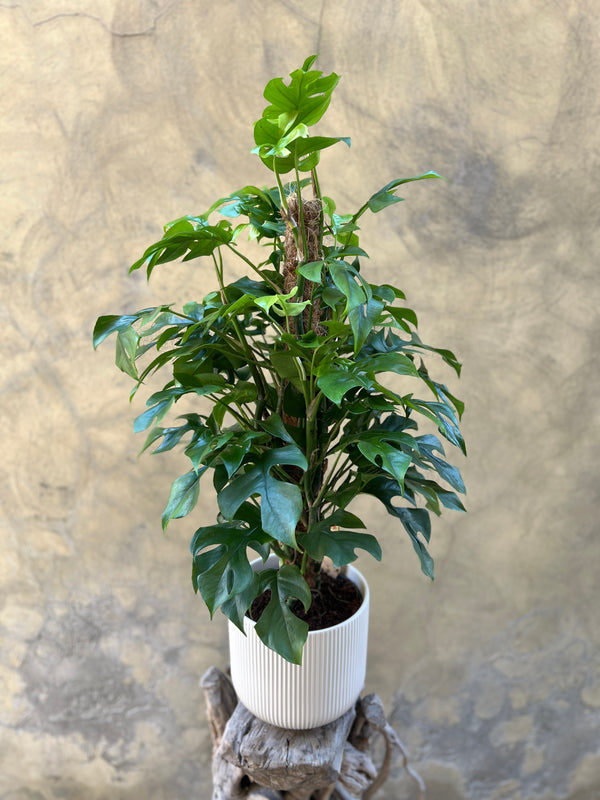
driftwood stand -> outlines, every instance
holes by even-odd
[[[302,731],[286,730],[269,725],[257,719],[238,701],[230,679],[215,667],[211,667],[202,678],[201,685],[204,691],[213,741],[213,800],[361,800],[369,800],[387,780],[394,755],[402,755],[404,768],[418,787],[418,800],[425,800],[425,789],[422,779],[408,764],[405,748],[386,719],[380,699],[372,693],[358,700],[355,707],[338,720],[319,728]],[[383,738],[385,748],[382,763],[377,767],[373,760],[373,743],[378,736]]]

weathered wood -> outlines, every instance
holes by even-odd
[[[226,732],[215,755],[242,769],[252,781],[278,790],[295,791],[299,800],[305,795],[308,800],[314,791],[335,783],[340,773],[343,751],[355,714],[354,708],[339,719],[327,725],[311,730],[287,730],[274,727],[254,717],[240,702],[227,724]]]
[[[343,800],[369,800],[387,779],[394,756],[398,753],[402,755],[404,768],[419,788],[419,800],[425,800],[425,788],[421,778],[408,764],[406,750],[386,718],[380,699],[372,694],[358,700],[355,707],[338,720],[316,729],[299,731],[277,728],[257,719],[238,701],[229,678],[213,666],[202,678],[213,742],[213,800]],[[385,741],[385,754],[382,764],[377,768],[372,759],[374,739],[380,735]]]
[[[238,703],[236,694],[230,679],[222,672],[215,667],[210,667],[201,679],[201,686],[205,696],[209,721],[213,742],[213,754],[219,746],[227,723]]]

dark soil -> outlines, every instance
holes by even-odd
[[[312,602],[307,613],[300,601],[295,601],[291,607],[294,614],[300,619],[308,623],[310,631],[328,628],[345,621],[355,614],[362,604],[362,596],[353,582],[341,574],[335,577],[321,571],[320,585],[319,589],[312,590]],[[257,622],[270,599],[271,591],[267,590],[255,599],[248,614],[252,620]]]

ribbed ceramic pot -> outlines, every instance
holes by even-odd
[[[369,601],[369,590],[365,579],[357,569],[347,566],[347,577],[355,583],[364,598],[361,607],[351,618],[331,628],[309,632],[303,652],[302,665],[292,664],[264,645],[255,633],[255,623],[246,616],[244,623],[246,635],[230,622],[229,631],[231,678],[239,700],[258,718],[274,726],[290,729],[309,729],[324,725],[337,719],[353,706],[364,687],[367,657]],[[272,555],[264,564],[260,559],[252,563],[253,569],[277,568],[279,560]]]

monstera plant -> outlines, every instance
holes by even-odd
[[[466,452],[459,426],[464,404],[431,375],[424,359],[441,359],[459,375],[461,366],[450,350],[424,344],[417,332],[417,318],[399,287],[379,283],[358,238],[362,215],[378,213],[402,201],[396,190],[411,182],[440,178],[435,172],[391,181],[350,213],[339,211],[334,200],[323,193],[318,168],[324,149],[350,146],[350,139],[312,133],[326,111],[340,76],[314,70],[315,55],[284,80],[273,78],[263,90],[267,105],[254,127],[255,152],[274,179],[272,189],[248,185],[218,200],[202,214],[182,217],[166,225],[161,239],[149,247],[130,269],[146,268],[148,279],[156,268],[178,260],[198,259],[198,278],[192,290],[212,284],[213,290],[177,309],[167,305],[97,319],[93,345],[116,333],[116,365],[134,380],[133,395],[154,373],[164,376],[164,386],[151,394],[133,426],[136,432],[148,431],[144,447],[162,453],[179,446],[189,461],[187,471],[173,481],[161,525],[192,513],[200,494],[210,492],[210,475],[220,510],[214,523],[197,528],[191,541],[193,589],[200,592],[212,616],[219,608],[239,629],[257,597],[266,597],[255,631],[265,645],[290,662],[300,664],[309,627],[301,612],[318,600],[324,558],[338,568],[353,561],[361,549],[380,560],[381,545],[349,507],[361,493],[377,498],[409,538],[425,575],[433,578],[433,561],[427,550],[431,530],[429,514],[439,515],[442,507],[464,511],[459,495],[465,491],[459,470],[445,459],[443,442]],[[276,555],[276,567],[254,571],[247,552],[251,549],[263,560]],[[195,410],[174,418],[173,408],[185,396],[198,399]],[[244,266],[248,274],[231,281],[230,263]]]

